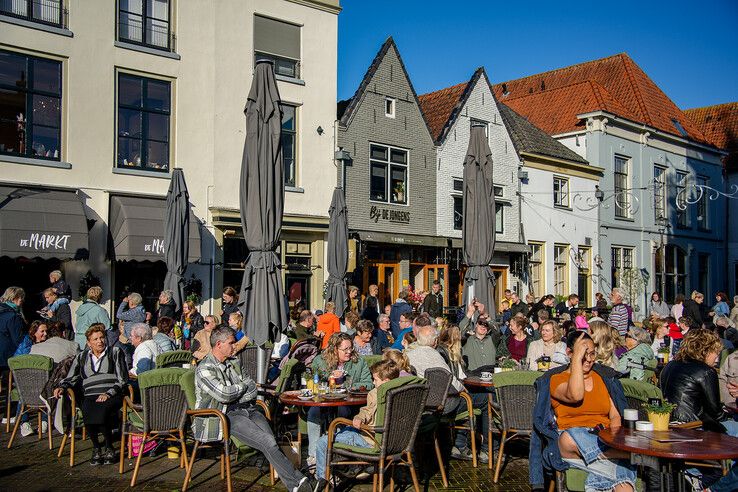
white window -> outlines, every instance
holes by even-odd
[[[563,296],[568,295],[569,260],[569,245],[565,244],[554,244],[554,294],[558,296]]]
[[[630,202],[629,179],[629,163],[628,159],[624,157],[616,156],[614,162],[614,182],[615,204],[615,216],[621,218],[630,218]]]
[[[569,207],[569,182],[568,178],[558,177],[553,177],[553,188],[554,206],[563,207]]]
[[[539,297],[543,295],[545,288],[545,242],[529,242],[529,246],[531,247],[530,264],[530,288],[531,292],[534,296]]]
[[[656,221],[666,218],[666,169],[658,166],[654,166],[654,176],[653,180],[654,188],[654,215]]]
[[[408,204],[407,188],[408,182],[408,154],[407,150],[382,145],[370,144],[370,200],[395,204]]]
[[[386,97],[385,100],[385,116],[392,118],[395,118],[395,115],[396,101],[394,98]]]

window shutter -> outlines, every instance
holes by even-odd
[[[296,60],[300,60],[300,27],[292,24],[260,16],[254,16],[254,47],[255,51]]]

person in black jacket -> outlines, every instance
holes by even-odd
[[[62,324],[66,333],[71,336],[70,340],[74,338],[74,332],[70,307],[68,303],[59,304],[55,311],[49,311],[51,315],[49,320],[58,322]],[[47,288],[43,293],[44,298],[48,306],[52,306],[59,297],[57,290],[53,288]]]
[[[520,300],[518,293],[514,292],[511,293],[510,308],[510,318],[514,317],[516,314],[520,313],[527,317],[529,313],[528,305]]]
[[[696,291],[692,291],[691,299],[683,301],[683,310],[682,315],[691,318],[698,326],[702,327],[704,320],[702,313],[702,309],[701,305],[704,300],[704,295]]]
[[[226,286],[223,291],[222,298],[223,303],[222,306],[221,319],[224,320],[225,325],[231,314],[238,311],[238,294],[234,288],[229,286]]]
[[[423,301],[421,311],[430,315],[432,319],[442,316],[444,303],[443,300],[443,295],[441,292],[441,286],[440,281],[434,279],[431,292],[426,295]]]
[[[151,321],[151,325],[156,325],[159,319],[164,317],[176,319],[176,304],[173,298],[174,294],[171,290],[163,290],[160,294],[158,300],[158,307],[155,313],[155,317]]]
[[[665,366],[661,373],[659,382],[664,398],[677,406],[672,415],[672,420],[684,422],[701,421],[703,429],[731,434],[729,435],[738,436],[738,422],[732,421],[723,409],[719,390],[718,377],[714,367],[723,348],[721,341],[715,333],[702,328],[689,330],[682,341],[680,348],[674,359]]]
[[[21,307],[25,299],[25,293],[23,289],[19,287],[8,287],[0,300],[0,373],[8,368],[7,359],[12,357],[25,334],[25,323],[21,313]]]

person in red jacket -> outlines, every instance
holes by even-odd
[[[340,332],[340,321],[338,317],[335,313],[336,308],[334,302],[327,302],[325,306],[325,313],[319,317],[316,329],[316,335],[322,337],[321,349],[326,349],[329,340],[334,333]]]

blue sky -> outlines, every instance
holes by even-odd
[[[345,99],[352,96],[368,66],[383,42],[390,35],[394,37],[417,92],[422,94],[468,80],[477,66],[484,66],[493,82],[499,82],[625,52],[631,57],[678,106],[684,109],[738,100],[738,0],[668,1],[632,1],[580,3],[530,0],[459,0],[453,1],[427,0],[341,0],[343,10],[339,16],[338,63],[338,98]]]

